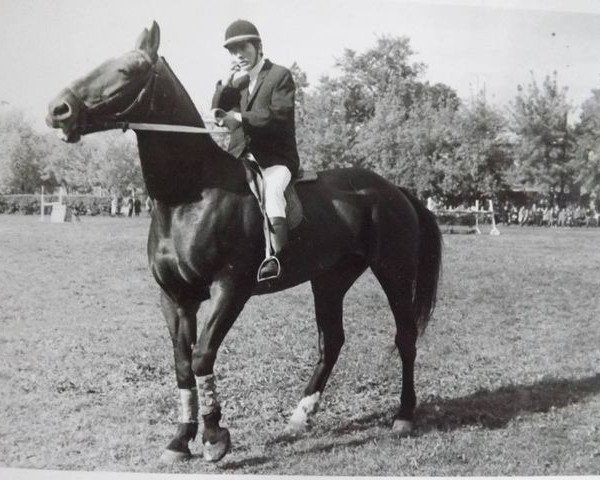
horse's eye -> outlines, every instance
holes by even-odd
[[[128,75],[129,77],[130,73],[127,69],[123,68],[119,68],[118,71],[120,73],[127,77]]]

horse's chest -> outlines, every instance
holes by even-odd
[[[240,232],[231,231],[233,222],[224,222],[222,213],[216,210],[193,215],[186,215],[174,219],[169,233],[158,240],[154,255],[154,269],[167,275],[177,275],[191,283],[209,283],[213,275],[227,262],[228,250],[227,246],[232,238],[239,238]]]
[[[151,261],[151,267],[154,275],[161,284],[185,283],[190,285],[201,286],[209,284],[215,270],[215,243],[207,240],[202,243],[189,242],[185,239],[164,238],[160,239]]]

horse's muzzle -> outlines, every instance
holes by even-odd
[[[58,121],[63,121],[71,117],[73,113],[73,109],[69,103],[65,100],[58,100],[50,104],[49,109],[49,115],[53,120]]]
[[[81,136],[76,124],[77,110],[73,107],[73,103],[69,101],[70,94],[65,95],[64,91],[59,96],[49,104],[48,111],[46,118],[46,124],[50,127],[60,129],[58,136],[64,141],[70,143],[74,143],[78,141]]]

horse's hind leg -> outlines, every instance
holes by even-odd
[[[349,288],[364,271],[367,267],[361,257],[346,257],[332,269],[320,275],[311,281],[315,304],[315,312],[319,338],[319,360],[311,379],[304,392],[304,396],[293,413],[286,429],[288,434],[298,434],[308,430],[310,417],[317,409],[319,400],[345,340],[343,328],[343,299]]]
[[[185,306],[176,305],[163,291],[161,295],[161,308],[167,324],[172,342],[174,351],[176,375],[177,384],[180,392],[181,408],[180,422],[175,435],[168,445],[161,458],[163,462],[169,463],[188,459],[192,456],[188,446],[190,441],[195,439],[198,429],[198,396],[195,378],[191,368],[191,360],[192,348],[196,341],[196,315],[199,305],[196,301]]]
[[[414,413],[416,405],[416,396],[414,386],[414,367],[416,356],[416,344],[418,332],[412,305],[412,292],[414,275],[400,268],[391,268],[387,265],[382,268],[372,267],[373,272],[381,284],[388,299],[396,324],[396,330],[395,343],[399,351],[402,363],[402,384],[400,409],[394,418],[393,430],[401,434],[408,434],[412,430]]]

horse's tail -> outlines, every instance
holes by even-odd
[[[413,308],[416,323],[420,333],[424,331],[430,319],[435,308],[438,284],[440,276],[442,263],[442,235],[435,216],[421,201],[405,189],[399,188],[410,201],[418,214],[419,224],[419,250],[417,274],[413,297]]]

